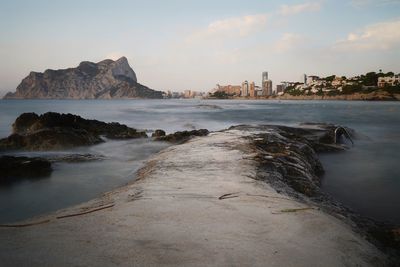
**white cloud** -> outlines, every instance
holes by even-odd
[[[294,48],[300,44],[303,43],[304,39],[301,35],[292,33],[284,33],[280,39],[275,43],[273,47],[276,52],[285,52],[290,50]]]
[[[284,16],[293,15],[298,14],[304,12],[312,12],[319,11],[321,8],[321,3],[319,2],[307,2],[305,3],[293,5],[282,5],[280,8],[279,13]]]
[[[243,37],[256,32],[260,31],[265,28],[268,18],[268,14],[257,14],[255,15],[250,15],[239,17],[234,17],[215,21],[210,23],[207,28],[196,31],[189,36],[189,37],[185,39],[189,42],[213,38],[228,38]]]
[[[380,50],[387,50],[400,45],[400,19],[398,19],[393,21],[383,22],[366,26],[363,30],[357,33],[349,33],[347,39],[338,41],[334,46],[334,49],[341,50],[357,51]]]

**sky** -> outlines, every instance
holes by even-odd
[[[254,81],[260,86],[262,72],[267,70],[275,85],[283,81],[301,81],[303,74],[325,76],[334,74],[350,76],[378,70],[400,72],[400,0],[318,0],[314,1],[218,0],[161,0],[123,1],[81,0],[77,1],[41,0],[30,1],[10,0],[0,0],[0,96],[15,89],[21,81],[31,71],[43,72],[47,69],[59,69],[75,67],[82,61],[97,62],[107,58],[116,59],[125,55],[136,73],[139,82],[153,89],[179,91],[187,90],[208,91],[218,84],[241,84],[243,80]]]

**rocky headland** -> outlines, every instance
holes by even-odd
[[[48,69],[44,73],[36,72],[32,72],[19,84],[14,93],[7,93],[3,99],[109,99],[132,98],[162,98],[162,92],[153,90],[139,83],[138,83],[136,75],[125,57],[122,57],[115,61],[108,59],[96,63],[85,61],[80,63],[78,67],[65,69],[55,70]]]
[[[0,225],[0,236],[5,242],[0,242],[0,260],[4,266],[26,265],[37,266],[49,265],[56,266],[87,265],[118,266],[146,265],[203,266],[224,266],[228,265],[251,266],[315,266],[395,266],[396,259],[391,249],[399,248],[395,229],[384,229],[374,236],[373,223],[358,220],[343,207],[323,194],[319,188],[323,167],[319,161],[317,152],[344,151],[349,147],[341,142],[342,137],[354,137],[350,128],[339,132],[334,125],[307,124],[297,127],[269,126],[236,126],[229,129],[190,139],[168,148],[150,158],[131,184],[106,194],[102,197],[83,204],[17,224]],[[156,131],[154,138],[168,136],[162,131]]]

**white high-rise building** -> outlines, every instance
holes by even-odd
[[[273,89],[272,87],[273,85],[271,80],[266,80],[265,82],[264,80],[263,87],[263,95],[265,96],[269,96],[273,94]]]
[[[268,80],[268,72],[262,72],[262,83],[263,85],[264,81]]]
[[[262,72],[262,85],[261,83],[262,88],[263,96],[269,96],[273,94],[272,81],[268,79],[268,72]]]

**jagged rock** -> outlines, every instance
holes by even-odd
[[[243,125],[231,127],[230,129],[258,132],[262,132],[251,136],[253,143],[258,153],[257,159],[259,163],[259,176],[278,188],[288,186],[297,192],[309,196],[316,196],[319,192],[320,178],[324,171],[322,166],[317,156],[316,152],[342,151],[347,147],[335,143],[335,130],[338,126],[326,124],[303,124],[302,127],[292,127],[268,125],[258,126],[251,126]],[[350,133],[352,130],[346,128]]]
[[[62,149],[77,146],[91,145],[103,142],[103,139],[99,136],[103,135],[108,138],[113,139],[143,138],[147,137],[146,133],[115,122],[107,123],[96,120],[90,120],[84,119],[79,116],[70,114],[61,114],[52,112],[48,112],[40,116],[34,113],[25,113],[20,115],[13,124],[13,132],[8,138],[0,139],[0,149],[6,149],[47,150]]]
[[[104,160],[106,157],[102,155],[98,155],[90,154],[86,153],[88,154],[73,154],[61,155],[50,157],[47,159],[51,162],[59,162],[76,163],[93,161]]]
[[[158,129],[152,134],[152,137],[162,137],[166,135],[166,132],[164,130]]]
[[[33,178],[49,176],[52,170],[50,161],[42,158],[17,157],[13,156],[0,156],[0,184],[2,185],[11,183],[16,181],[22,178]]]
[[[107,59],[97,63],[89,62],[85,61],[80,63],[78,67],[58,70],[47,70],[43,73],[36,72],[32,72],[25,78],[22,81],[17,88],[15,93],[11,93],[6,94],[5,99],[37,98],[48,99],[100,99],[123,98],[162,98],[162,92],[153,90],[137,82],[136,74],[129,65],[126,57],[122,57],[115,61]]]
[[[161,141],[166,141],[174,143],[179,143],[184,142],[195,136],[205,136],[209,134],[209,131],[206,129],[198,129],[200,130],[184,131],[179,131],[172,134],[170,134],[163,136],[156,137],[156,139],[154,140]]]

